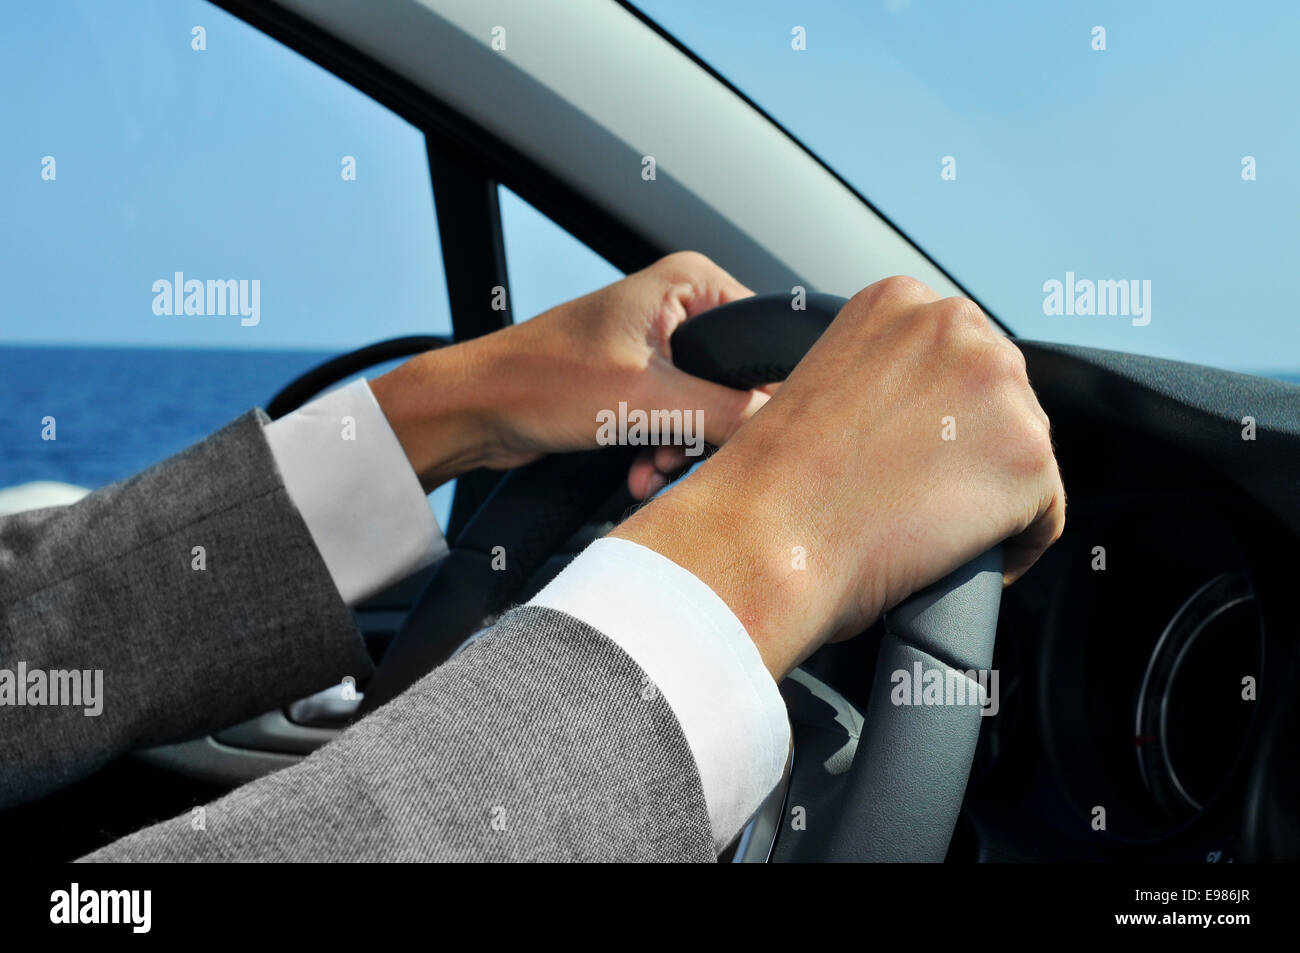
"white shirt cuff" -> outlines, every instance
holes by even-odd
[[[781,779],[789,752],[790,728],[783,700],[746,630],[724,601],[697,577],[655,551],[624,539],[606,538],[595,541],[530,602],[572,615],[603,633],[632,657],[661,691],[677,717],[697,764],[718,850],[722,850],[738,833]]]
[[[302,516],[344,602],[352,606],[432,563],[447,548],[429,503],[398,440],[365,380],[359,380],[318,398],[269,425],[264,431],[290,498]]]

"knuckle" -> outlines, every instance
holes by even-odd
[[[913,277],[902,275],[896,275],[881,279],[867,286],[854,296],[853,301],[861,305],[857,310],[864,314],[875,308],[888,304],[913,304],[930,300],[934,293],[923,283]]]
[[[661,259],[659,264],[672,273],[691,272],[713,267],[713,262],[706,256],[699,252],[691,250],[685,250],[672,253]]]
[[[950,330],[956,325],[942,324],[938,333],[951,335],[946,343],[957,352],[962,375],[968,387],[977,392],[992,392],[1002,394],[1018,405],[1026,406],[1026,416],[1042,416],[1037,409],[1031,414],[1027,412],[1028,405],[1023,395],[1032,395],[1024,359],[1018,348],[1001,338],[987,339],[964,332]],[[1030,404],[1036,404],[1031,397]]]
[[[1055,500],[1059,500],[1059,505],[1054,506],[1052,510],[1049,538],[1049,545],[1055,544],[1063,535],[1066,524],[1066,503],[1063,487],[1058,487]]]
[[[923,308],[914,324],[918,332],[924,336],[927,346],[942,351],[951,351],[982,368],[988,360],[997,360],[990,356],[994,335],[979,307],[965,298],[948,298],[933,302]]]
[[[1015,423],[1007,443],[1011,463],[1017,471],[1034,476],[1051,474],[1053,479],[1059,482],[1059,472],[1057,471],[1050,426],[1033,414],[1023,413]]]
[[[984,331],[991,332],[988,321],[981,308],[972,299],[961,297],[951,297],[935,302],[933,306],[937,319],[945,329],[955,332]]]
[[[1018,346],[1008,338],[1000,337],[1001,347],[1008,355],[1008,359],[1014,372],[1014,377],[1018,380],[1028,381],[1028,368],[1026,359],[1024,354]]]
[[[877,296],[902,301],[922,300],[929,297],[933,292],[922,282],[910,276],[902,275],[893,275],[880,280],[869,286],[865,291],[873,293]]]
[[[1006,339],[1000,337],[996,345],[987,349],[984,359],[992,376],[997,380],[1018,385],[1027,385],[1028,381],[1027,366],[1023,353]]]

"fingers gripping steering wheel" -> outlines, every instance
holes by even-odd
[[[991,665],[1002,584],[1001,549],[997,546],[889,612],[858,749],[833,813],[800,839],[799,855],[808,859],[942,861],[958,816],[979,733],[982,696],[968,673],[988,672]],[[366,692],[362,714],[391,699],[445,659],[467,638],[511,605],[539,567],[571,538],[623,484],[635,448],[619,448],[555,455],[506,474],[460,534],[382,660]],[[843,307],[845,298],[813,294],[802,311],[792,310],[788,295],[755,296],[714,309],[679,326],[670,343],[676,365],[693,374],[735,388],[749,388],[784,379]],[[492,548],[504,545],[509,556],[505,572],[492,569]],[[903,682],[909,688],[907,704],[896,704]]]

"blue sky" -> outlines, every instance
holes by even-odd
[[[449,333],[450,321],[424,138],[419,131],[332,75],[218,9],[198,0],[54,0],[9,11],[0,43],[0,124],[5,130],[0,176],[6,184],[6,227],[0,230],[0,277],[7,301],[0,319],[0,342],[337,350],[409,333]],[[520,319],[621,277],[620,273],[510,193],[502,194],[514,307]],[[261,281],[260,323],[243,328],[238,317],[167,317],[153,314],[153,283],[177,273],[200,280],[234,278]],[[193,26],[206,29],[206,50],[191,49]],[[356,159],[356,179],[342,179],[343,156]],[[42,179],[42,159],[54,157],[54,180]]]
[[[1165,356],[1245,370],[1300,371],[1300,324],[1286,284],[1300,263],[1300,72],[1294,43],[1300,32],[1300,4],[1241,0],[1145,0],[1138,2],[895,0],[709,0],[640,0],[637,5],[764,108],[857,188],[1019,335]],[[1043,284],[1068,272],[1094,279],[1139,279],[1152,281],[1152,321],[1141,328],[1122,318],[1045,316]],[[1256,157],[1257,180],[1242,181],[1242,156]],[[956,158],[956,180],[939,177],[944,155]],[[1106,28],[1106,51],[1092,50],[1093,27]],[[806,50],[792,50],[793,27],[805,28]]]
[[[641,7],[755,99],[884,211],[1009,326],[1025,336],[1119,348],[1255,371],[1300,371],[1300,329],[1283,284],[1300,257],[1300,121],[1295,105],[1300,3],[957,3],[950,0],[798,0],[642,0]],[[324,349],[346,348],[396,334],[448,330],[448,312],[422,138],[416,130],[340,81],[201,0],[63,0],[9,10],[0,46],[6,226],[0,233],[5,299],[0,341]],[[520,318],[617,277],[617,273],[508,194],[503,199],[515,311]],[[178,271],[196,279],[261,278],[263,322],[253,329],[223,318],[169,318],[153,315],[151,284]],[[1136,328],[1126,318],[1044,316],[1042,284],[1069,271],[1082,278],[1151,280],[1152,323]],[[1242,181],[1241,158],[1256,157],[1258,180]],[[940,179],[942,156],[956,159],[957,179]],[[206,28],[206,51],[190,49],[195,24]],[[806,29],[807,50],[791,50],[792,27]],[[1090,48],[1095,25],[1106,27],[1106,51]],[[344,155],[356,158],[356,181],[339,175]],[[42,156],[55,157],[56,180],[41,179]]]

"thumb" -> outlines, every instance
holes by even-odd
[[[692,412],[693,433],[703,433],[704,440],[715,446],[720,446],[735,433],[737,429],[770,399],[769,395],[758,391],[734,389],[707,381],[675,368],[670,368],[666,404],[669,408]]]

